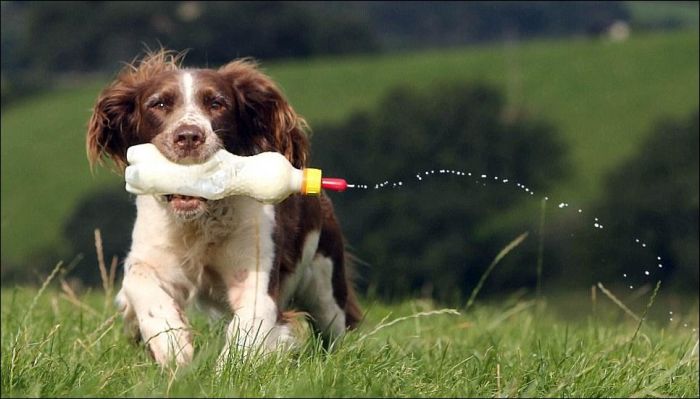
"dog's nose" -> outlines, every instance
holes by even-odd
[[[192,126],[183,126],[174,131],[174,141],[176,146],[184,150],[192,150],[197,148],[203,144],[205,140],[205,137],[202,131],[198,127]]]

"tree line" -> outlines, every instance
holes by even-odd
[[[333,54],[370,54],[394,50],[449,46],[514,37],[555,36],[598,33],[615,21],[629,19],[629,13],[622,2],[459,2],[440,1],[420,2],[365,1],[339,2],[238,1],[234,2],[196,1],[2,1],[2,104],[34,88],[45,87],[60,75],[91,72],[111,73],[120,62],[130,61],[146,48],[166,47],[177,50],[189,50],[186,61],[195,65],[220,65],[238,57],[250,56],[264,60],[312,57]]]

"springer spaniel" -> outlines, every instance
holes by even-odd
[[[132,236],[132,245],[125,261],[122,287],[116,299],[128,330],[141,337],[159,364],[187,364],[193,357],[192,335],[183,310],[194,299],[217,313],[234,315],[226,331],[226,344],[219,358],[219,364],[225,363],[233,345],[246,351],[255,348],[265,351],[295,343],[287,311],[300,310],[310,314],[313,328],[327,343],[359,323],[361,313],[347,275],[343,238],[330,201],[325,195],[310,197],[295,195],[276,205],[266,205],[248,197],[234,196],[215,201],[173,194],[164,196],[141,195],[136,198],[137,215]],[[202,162],[221,148],[238,155],[252,155],[265,151],[276,151],[285,155],[296,168],[304,167],[309,155],[305,121],[295,113],[273,81],[248,60],[236,60],[218,69],[188,69],[180,67],[180,56],[161,49],[126,67],[99,96],[89,123],[86,144],[90,164],[101,163],[105,156],[111,158],[122,172],[126,164],[126,151],[129,146],[151,142],[171,161],[185,164]]]

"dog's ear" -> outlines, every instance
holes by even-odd
[[[273,80],[260,71],[252,60],[248,59],[234,61],[220,68],[219,73],[230,82],[233,89],[237,110],[236,110],[239,128],[248,130],[245,134],[261,138],[260,142],[263,151],[276,151],[282,153],[297,169],[306,166],[309,145],[306,132],[308,128],[304,119],[297,115]]]
[[[104,157],[106,156],[112,159],[119,170],[123,170],[126,165],[126,152],[130,139],[136,128],[136,91],[134,87],[118,79],[99,95],[89,122],[86,140],[86,148],[91,167],[96,163],[101,164]]]
[[[100,164],[105,156],[111,158],[120,171],[127,165],[126,152],[129,146],[138,143],[138,132],[140,116],[137,100],[140,88],[143,84],[162,72],[178,70],[185,53],[179,53],[161,48],[155,51],[147,51],[144,56],[124,66],[117,77],[99,96],[88,124],[88,128],[86,140],[86,148],[91,167],[96,163]]]

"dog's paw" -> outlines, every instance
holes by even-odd
[[[252,338],[240,331],[229,339],[217,360],[216,369],[217,375],[221,376],[224,370],[232,367],[231,365],[249,360],[251,356],[268,354],[277,351],[288,351],[298,347],[298,342],[296,337],[289,325],[275,325],[266,335]]]
[[[190,334],[185,328],[179,329],[172,329],[161,332],[149,338],[144,337],[147,346],[155,361],[162,366],[170,365],[174,362],[178,366],[190,363],[194,354],[194,349],[191,343]]]

